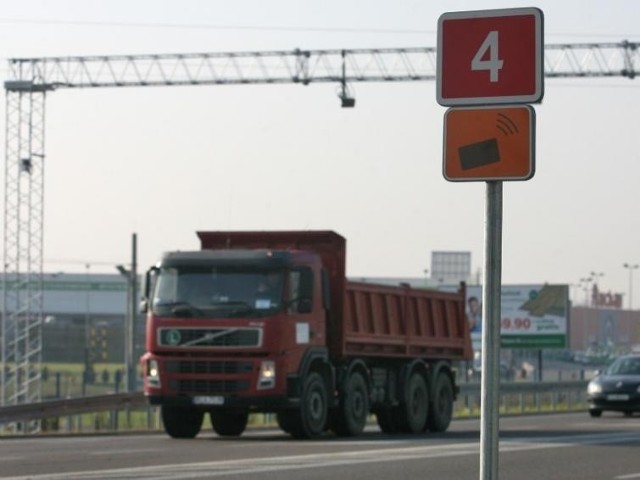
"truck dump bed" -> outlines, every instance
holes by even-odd
[[[469,332],[465,314],[465,290],[463,285],[459,292],[452,293],[411,288],[407,286],[385,286],[366,283],[347,282],[345,296],[340,347],[342,356],[364,356],[417,357],[433,359],[463,360],[473,358]]]

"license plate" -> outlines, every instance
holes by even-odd
[[[220,396],[195,396],[192,400],[193,404],[198,405],[224,405],[224,397]]]
[[[627,394],[610,394],[605,398],[610,401],[625,401],[629,400],[629,395]]]

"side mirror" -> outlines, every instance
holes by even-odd
[[[138,309],[139,313],[147,313],[150,307],[149,302],[150,293],[154,282],[158,272],[159,272],[159,268],[154,266],[149,269],[146,274],[143,278],[143,282],[141,290],[142,292],[141,298]]]
[[[148,300],[145,298],[140,301],[138,309],[138,312],[144,314],[148,312],[149,305],[148,304]]]

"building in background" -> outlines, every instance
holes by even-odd
[[[442,286],[459,285],[462,281],[469,285],[474,284],[478,285],[481,280],[477,277],[472,279],[471,270],[471,252],[461,251],[435,251],[431,253],[431,261],[430,268],[425,270],[425,277],[352,277],[351,280],[369,282],[386,285],[396,285],[405,284],[415,288],[437,288]]]
[[[431,261],[430,276],[433,281],[440,285],[448,285],[457,284],[463,281],[467,283],[471,283],[471,252],[459,251],[433,251],[431,254]]]
[[[43,274],[43,295],[42,362],[80,363],[123,363],[124,355],[124,328],[128,304],[127,279],[119,274],[93,274],[61,273],[47,273]],[[144,349],[144,318],[137,314],[135,329],[134,349],[136,357],[142,354]]]

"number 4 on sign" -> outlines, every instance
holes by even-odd
[[[498,82],[499,72],[503,67],[504,61],[499,58],[499,40],[498,31],[490,31],[471,62],[471,69],[474,71],[479,71],[488,70],[490,74],[490,82]],[[486,59],[487,53],[488,51],[488,59]]]

